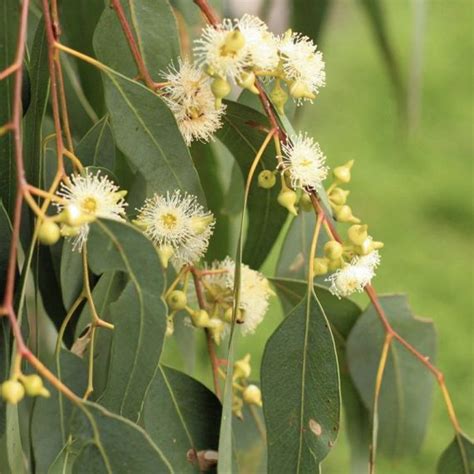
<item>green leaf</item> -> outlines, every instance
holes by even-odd
[[[202,384],[185,374],[170,368],[160,365],[153,380],[145,402],[143,417],[144,428],[150,436],[152,440],[168,454],[168,458],[174,469],[181,473],[196,471],[196,466],[191,464],[187,459],[187,452],[207,450],[217,451],[219,439],[219,429],[221,413],[221,405],[216,396]]]
[[[93,126],[81,140],[77,146],[76,150],[76,154],[84,166],[91,166],[102,167],[112,171],[115,165],[115,145],[110,125],[108,116],[106,115]]]
[[[71,240],[66,240],[63,242],[60,269],[60,280],[61,284],[62,298],[65,308],[70,308],[74,302],[79,296],[83,287],[83,270],[82,253],[73,250],[73,245]]]
[[[311,292],[300,302],[275,331],[267,342],[262,362],[261,378],[264,414],[267,428],[268,450],[268,471],[273,473],[306,472],[319,472],[320,464],[334,444],[339,428],[340,402],[339,373],[335,346],[327,318],[315,295]]]
[[[399,65],[392,45],[389,38],[383,10],[383,4],[377,0],[359,0],[360,3],[367,16],[368,20],[373,31],[374,37],[383,59],[394,90],[398,106],[401,114],[406,115],[405,85],[401,74]]]
[[[292,14],[291,25],[294,30],[308,36],[316,42],[319,42],[321,37],[321,33],[329,12],[331,0],[295,0],[291,2],[292,10]]]
[[[121,2],[141,54],[150,74],[155,81],[164,80],[160,75],[173,61],[176,65],[180,52],[179,38],[176,20],[167,0],[129,0],[125,2]],[[129,77],[136,77],[138,73],[134,60],[118,19],[116,12],[112,9],[106,9],[101,17],[94,36],[94,48],[100,60],[115,70]]]
[[[19,22],[19,13],[18,2],[15,0],[3,0],[0,4],[0,71],[8,67],[15,61],[17,33]],[[14,145],[12,133],[7,133],[0,137],[0,198],[3,202],[8,214],[12,214],[16,183],[16,174],[14,160]],[[8,77],[0,82],[0,127],[11,121],[13,106],[13,86],[14,82],[12,74]]]
[[[437,465],[437,474],[469,474],[474,472],[474,444],[472,440],[468,438],[464,433],[455,434],[455,438],[442,454]]]
[[[143,429],[124,418],[109,412],[99,405],[87,401],[76,409],[74,418],[71,424],[70,433],[82,445],[79,453],[73,464],[73,474],[86,474],[107,472],[117,474],[134,473],[149,474],[171,472],[175,472],[173,467],[161,451],[153,442]]]
[[[23,149],[25,169],[27,181],[31,184],[37,186],[40,184],[41,171],[41,160],[42,152],[41,148],[42,134],[42,126],[44,115],[46,110],[49,87],[48,51],[45,31],[44,22],[40,21],[37,28],[30,55],[30,62],[29,67],[31,90],[31,102],[27,112],[24,118],[23,132],[24,140],[24,145]]]
[[[2,201],[0,199],[0,295],[3,295],[5,290],[6,278],[9,256],[10,245],[12,230],[11,224],[6,210],[4,206]]]
[[[72,405],[54,388],[45,380],[45,384],[52,395],[48,398],[36,397],[31,424],[31,435],[33,454],[35,462],[35,473],[40,474],[47,473],[49,466],[53,463],[67,441],[68,425],[72,412]],[[87,376],[86,367],[83,360],[66,350],[61,350],[59,361],[60,365],[52,370],[70,389],[80,397],[85,393],[87,382]]]
[[[351,450],[351,463],[352,473],[356,474],[366,470],[368,462],[369,428],[370,423],[369,414],[362,401],[349,375],[346,358],[346,341],[351,330],[361,313],[361,308],[349,299],[345,298],[339,299],[330,293],[328,289],[319,285],[315,285],[314,290],[325,313],[330,323],[338,355],[342,399],[345,412],[346,428]],[[280,278],[269,278],[276,290],[286,312],[288,312],[301,301],[305,294],[307,287],[307,283],[303,281]]]
[[[257,168],[255,179],[250,190],[247,207],[248,217],[248,228],[252,230],[247,235],[242,260],[252,268],[259,268],[272,248],[288,215],[288,211],[276,203],[280,189],[279,184],[268,190],[258,187],[256,181],[259,172],[265,169],[273,170],[276,166],[276,152],[272,142],[267,148]],[[241,169],[242,175],[246,177],[253,161],[267,133],[261,129],[269,127],[267,119],[261,114],[253,109],[234,102],[226,101],[227,109],[224,118],[224,126],[216,135],[234,156]]]
[[[62,34],[61,41],[72,48],[90,56],[94,56],[93,45],[93,37],[96,26],[106,5],[105,0],[89,0],[85,2],[73,0],[65,0],[60,3],[60,17],[62,29]],[[104,102],[104,94],[99,71],[83,61],[74,59],[73,61],[77,67],[78,76],[80,79],[80,87],[83,91],[89,103],[95,108],[95,112],[99,114],[103,114]]]
[[[149,193],[156,192],[162,193],[170,190],[181,189],[197,196],[200,202],[204,203],[204,196],[197,173],[188,150],[179,131],[173,115],[158,95],[138,83],[108,71],[104,76],[107,106],[111,117],[111,123],[116,143],[118,147],[145,178]]]
[[[423,440],[429,415],[432,395],[433,377],[419,361],[393,339],[389,352],[378,403],[378,449],[391,458],[396,458],[417,453]],[[350,373],[366,407],[372,413],[373,409],[374,385],[385,335],[384,330],[373,306],[369,306],[355,324],[348,339],[347,350]],[[402,295],[381,296],[380,302],[390,323],[398,333],[432,361],[436,359],[436,335],[432,322],[415,318],[408,305],[407,298]]]
[[[89,266],[95,274],[113,271],[127,272],[129,281],[118,299],[110,308],[112,321],[114,325],[112,346],[110,358],[110,365],[106,387],[100,401],[107,408],[134,421],[139,419],[146,393],[157,369],[166,327],[166,307],[161,298],[164,288],[164,277],[156,250],[151,242],[140,232],[130,225],[113,221],[101,221],[92,225],[88,245]]]

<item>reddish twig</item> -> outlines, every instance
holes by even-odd
[[[111,4],[116,13],[127,41],[140,75],[140,79],[144,81],[148,87],[155,90],[161,86],[159,84],[154,82],[146,66],[142,55],[140,51],[131,28],[129,24],[121,3],[120,0],[111,0]]]
[[[217,357],[215,345],[210,332],[207,328],[205,329],[207,341],[207,346],[212,368],[213,376],[213,380],[215,392],[217,397],[219,398],[221,397],[221,393],[219,381],[219,369],[220,361]],[[207,305],[203,292],[202,285],[200,279],[200,274],[199,270],[195,269],[194,267],[190,267],[190,270],[193,276],[194,284],[197,298],[200,309],[206,309]]]
[[[193,0],[194,2],[199,8],[206,18],[209,24],[216,26],[219,22],[220,21],[218,16],[210,6],[207,2],[206,0]]]

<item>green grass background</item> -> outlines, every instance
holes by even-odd
[[[394,94],[366,17],[356,1],[338,1],[328,20],[321,44],[327,67],[327,84],[313,106],[306,106],[298,127],[316,137],[327,156],[329,165],[334,166],[355,158],[350,201],[355,213],[369,223],[371,234],[384,242],[383,261],[374,283],[379,292],[407,292],[415,314],[433,319],[438,332],[438,365],[444,372],[461,425],[468,434],[474,436],[473,317],[473,193],[473,4],[468,0],[426,1],[426,13],[420,119],[418,127],[409,134],[403,132],[406,124],[400,125]],[[415,459],[403,459],[395,464],[380,458],[378,473],[434,473],[438,456],[452,439],[453,432],[439,391],[435,388],[433,410],[422,450]],[[400,63],[403,76],[408,79],[411,53],[412,2],[407,0],[384,0],[389,35]],[[348,449],[343,425],[338,443],[323,465],[325,473],[348,473]],[[241,341],[239,355],[251,350],[255,365],[259,364],[262,341],[278,323],[278,307],[256,336]],[[275,251],[265,268],[271,271],[276,255]]]

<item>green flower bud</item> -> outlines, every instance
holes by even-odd
[[[366,225],[353,225],[347,230],[349,240],[355,245],[362,245],[363,242],[368,238],[368,234],[367,232],[368,226]]]
[[[168,268],[169,261],[170,259],[174,254],[174,250],[171,246],[167,245],[163,245],[157,249],[158,254],[162,265],[164,269]]]
[[[264,170],[259,173],[258,178],[258,186],[264,189],[271,189],[276,183],[276,177],[274,173],[272,171],[268,170]]]
[[[191,315],[192,322],[195,327],[199,327],[203,328],[208,327],[209,322],[210,320],[209,315],[206,310],[202,309],[198,309],[200,310],[193,311]]]
[[[225,97],[230,94],[231,90],[231,86],[226,79],[220,78],[222,77],[217,77],[212,81],[211,85],[211,89],[216,99],[216,108],[220,107],[222,103],[221,99]]]
[[[343,246],[338,242],[334,240],[330,241],[328,241],[324,246],[324,253],[327,258],[331,260],[336,260],[342,257],[343,253]]]
[[[350,160],[345,164],[341,166],[334,168],[333,173],[334,176],[336,180],[342,183],[349,183],[351,179],[351,169],[354,163],[354,160]]]
[[[238,82],[238,84],[242,87],[249,90],[251,92],[255,94],[259,94],[259,90],[256,88],[255,83],[256,77],[254,73],[252,72],[245,72],[239,77]]]
[[[286,91],[282,88],[279,80],[277,80],[273,89],[270,94],[270,98],[277,110],[283,116],[285,112],[284,107],[289,97]]]
[[[336,211],[336,217],[337,221],[345,223],[345,222],[350,223],[356,224],[360,223],[360,219],[359,219],[354,216],[353,216],[351,208],[347,205],[344,205]]]
[[[260,407],[262,406],[262,398],[260,389],[256,385],[250,384],[244,389],[243,394],[243,399],[246,403],[256,405]]]
[[[30,375],[24,376],[20,379],[24,387],[25,391],[28,396],[41,396],[47,398],[50,396],[49,391],[44,387],[43,382],[40,376],[36,374],[32,374]]]
[[[316,98],[316,95],[312,93],[308,87],[302,82],[300,81],[295,81],[290,85],[289,90],[290,94],[293,98],[297,99],[301,99],[306,98],[312,100]]]
[[[330,192],[329,196],[328,196],[331,203],[338,206],[343,205],[345,204],[347,200],[347,196],[349,195],[350,191],[341,189],[342,188],[336,187]]]
[[[233,379],[236,380],[242,378],[246,379],[250,376],[251,372],[250,359],[250,354],[246,354],[242,359],[238,360],[234,363],[234,368]]]
[[[45,245],[53,245],[59,240],[61,236],[61,232],[59,227],[56,223],[49,219],[45,219],[39,226],[38,234],[38,238],[41,243]]]
[[[4,400],[8,403],[15,405],[22,400],[25,394],[25,390],[23,386],[19,381],[15,380],[6,380],[1,386],[1,393]]]
[[[297,200],[297,194],[293,190],[287,189],[286,190],[282,189],[278,196],[277,200],[280,205],[284,207],[292,214],[296,216],[297,215],[297,211],[295,207],[295,204]]]
[[[187,305],[187,299],[186,294],[182,291],[178,290],[174,290],[168,295],[167,299],[167,303],[170,309],[174,311],[179,311],[184,309]]]
[[[310,195],[305,192],[301,195],[298,205],[306,212],[309,212],[313,210],[313,207]]]
[[[314,273],[314,276],[320,276],[325,274],[328,272],[328,268],[329,260],[326,258],[318,258],[318,257],[314,259],[314,265],[313,269]]]

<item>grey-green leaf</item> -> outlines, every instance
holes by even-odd
[[[192,457],[193,451],[217,451],[219,439],[219,430],[221,411],[221,405],[216,396],[202,384],[185,374],[164,366],[160,366],[150,387],[145,404],[142,421],[145,429],[155,443],[168,453],[170,462],[179,473],[196,472],[197,466],[190,463],[187,457],[188,452]]]
[[[420,362],[394,340],[391,345],[385,370],[378,405],[378,449],[389,457],[396,458],[417,453],[423,440],[429,415],[432,395],[433,377]],[[369,306],[355,324],[348,339],[347,350],[350,373],[366,407],[372,412],[374,393],[374,384],[385,334],[373,306]],[[388,319],[395,330],[431,361],[435,361],[436,349],[436,337],[433,325],[430,321],[422,320],[414,317],[408,305],[407,298],[403,295],[381,296],[380,301]]]
[[[267,428],[268,448],[268,471],[272,473],[294,473],[319,472],[319,466],[335,442],[339,428],[340,400],[339,375],[335,345],[326,316],[315,295],[311,293],[306,295],[275,331],[267,342],[262,362],[261,377],[265,420]]]
[[[438,462],[437,469],[437,474],[472,474],[474,471],[474,443],[468,436],[463,433],[459,433],[455,435],[454,439],[442,454]]]
[[[113,271],[127,272],[129,281],[118,300],[111,307],[111,320],[114,325],[112,346],[107,384],[100,401],[105,407],[134,421],[139,419],[145,397],[156,370],[161,352],[166,324],[166,307],[161,298],[164,288],[164,276],[157,253],[152,243],[140,232],[129,224],[112,221],[103,221],[93,224],[88,242],[89,264],[93,272],[97,274]]]

